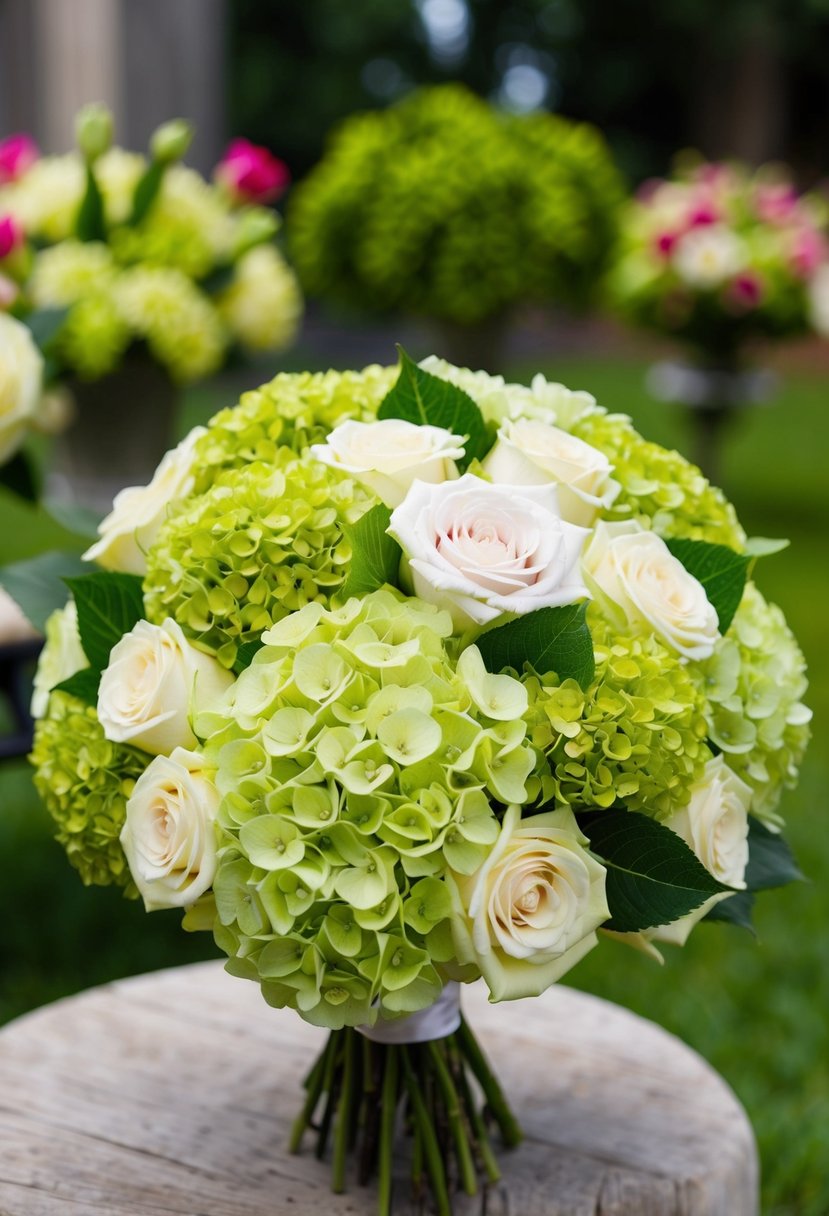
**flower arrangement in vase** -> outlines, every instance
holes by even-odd
[[[794,781],[809,735],[803,658],[784,619],[753,582],[755,564],[778,545],[747,540],[731,504],[683,458],[641,438],[626,417],[606,413],[591,396],[535,377],[530,387],[401,353],[399,368],[279,376],[187,437],[164,461],[149,486],[123,492],[86,556],[98,568],[69,582],[72,599],[52,617],[37,680],[35,779],[70,859],[85,882],[116,883],[150,909],[183,907],[185,928],[213,931],[232,974],[259,983],[265,1000],[331,1032],[312,1070],[291,1140],[295,1151],[313,1128],[321,1156],[331,1142],[334,1190],[377,1173],[379,1213],[391,1213],[396,1115],[404,1108],[412,1136],[412,1172],[446,1216],[456,1187],[470,1194],[499,1172],[482,1101],[509,1146],[521,1130],[459,1007],[461,985],[482,978],[495,1002],[541,994],[590,951],[616,939],[655,954],[663,943],[682,943],[701,918],[748,924],[754,891],[790,880],[797,872],[780,833],[779,797]]]

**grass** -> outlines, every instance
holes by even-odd
[[[756,940],[739,930],[717,925],[701,925],[683,951],[672,952],[663,968],[620,946],[604,945],[567,977],[569,982],[655,1019],[703,1054],[734,1088],[748,1110],[759,1141],[763,1167],[763,1210],[766,1216],[827,1216],[829,1205],[829,836],[824,826],[829,753],[820,743],[829,721],[829,661],[824,634],[829,591],[829,564],[825,555],[829,501],[824,455],[829,445],[829,414],[821,381],[803,375],[788,382],[775,405],[751,412],[729,438],[723,461],[723,480],[750,534],[791,537],[791,549],[764,562],[757,577],[764,592],[782,605],[810,660],[816,737],[799,787],[785,802],[790,837],[809,881],[759,899]],[[13,764],[0,771],[0,1022],[73,991],[126,974],[196,960],[216,953],[208,939],[182,934],[177,913],[146,913],[108,889],[85,890],[50,837],[48,821],[33,792],[25,764]],[[606,407],[631,413],[645,435],[688,451],[685,423],[674,411],[649,402],[642,388],[643,366],[618,361],[561,360],[547,371],[570,386],[591,389]],[[18,557],[53,542],[45,519],[10,515],[8,504],[0,498],[0,528]],[[228,396],[214,393],[190,398],[187,421],[197,421]],[[514,368],[519,377],[538,368]]]

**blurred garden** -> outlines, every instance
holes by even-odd
[[[75,577],[115,491],[148,482],[164,451],[276,374],[396,364],[398,342],[417,361],[431,354],[528,386],[535,375],[592,395],[607,412],[628,415],[644,438],[694,459],[724,491],[749,538],[788,538],[789,547],[760,558],[763,595],[781,608],[808,664],[812,746],[780,781],[779,816],[805,880],[757,896],[753,925],[702,923],[682,950],[666,945],[664,962],[606,941],[564,980],[655,1020],[705,1056],[743,1101],[759,1141],[765,1216],[828,1216],[829,1202],[829,846],[819,818],[829,790],[829,660],[826,648],[829,412],[829,117],[823,102],[829,11],[823,0],[652,3],[555,0],[284,0],[279,6],[234,0],[209,6],[223,52],[223,111],[205,143],[193,145],[184,105],[139,124],[117,96],[85,108],[59,147],[36,129],[43,116],[16,87],[0,41],[0,464],[0,581],[29,615],[0,640],[5,701],[0,710],[0,741],[24,734],[39,629],[27,605],[53,606],[56,569]],[[222,954],[208,933],[182,933],[180,908],[150,914],[115,885],[82,885],[64,853],[21,747],[7,743],[0,767],[0,1023],[92,984]],[[27,46],[20,10],[0,0],[0,30]],[[247,460],[265,460],[271,433],[252,444]],[[30,359],[39,383],[23,407]],[[62,809],[63,844],[76,830]]]

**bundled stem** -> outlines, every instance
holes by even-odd
[[[352,1029],[333,1032],[305,1081],[306,1098],[291,1131],[290,1150],[297,1153],[308,1128],[316,1134],[316,1156],[323,1158],[329,1138],[333,1133],[332,1188],[336,1193],[346,1189],[349,1157],[355,1158],[357,1180],[365,1185],[375,1173],[378,1181],[378,1216],[392,1216],[395,1143],[400,1114],[410,1133],[410,1179],[416,1198],[428,1189],[437,1216],[452,1216],[452,1193],[458,1190],[474,1196],[480,1186],[497,1182],[500,1174],[487,1127],[487,1114],[496,1123],[507,1146],[518,1144],[522,1134],[501,1089],[468,1025],[464,1022],[455,1034],[423,1044],[385,1045],[369,1041]],[[486,1101],[483,1109],[475,1086]]]

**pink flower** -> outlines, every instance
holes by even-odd
[[[215,171],[216,178],[227,186],[238,201],[261,203],[273,201],[284,192],[290,182],[290,173],[284,162],[275,157],[265,148],[254,144],[243,138],[237,138],[232,141]]]
[[[717,223],[721,217],[719,212],[711,199],[701,199],[693,205],[687,219],[688,228],[692,228],[711,225]]]
[[[654,241],[655,251],[662,257],[668,259],[671,255],[678,239],[678,234],[668,231],[663,231],[657,235]]]
[[[816,228],[804,226],[795,233],[791,253],[791,264],[795,273],[805,279],[810,278],[827,256],[827,246],[825,238]]]
[[[16,180],[22,176],[38,158],[39,152],[37,145],[31,137],[23,133],[18,133],[0,141],[0,184]]]
[[[0,260],[5,258],[23,243],[24,239],[23,229],[15,218],[11,215],[1,215],[0,220]]]
[[[724,302],[729,311],[740,314],[752,311],[761,303],[763,292],[763,283],[758,275],[749,271],[737,275],[727,287]]]
[[[756,188],[755,207],[758,217],[765,222],[775,224],[784,224],[795,217],[798,209],[798,198],[796,192],[791,185],[783,183],[767,183]]]

